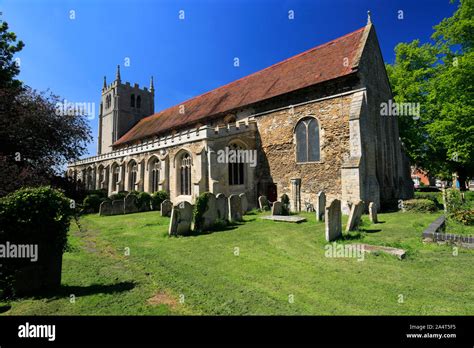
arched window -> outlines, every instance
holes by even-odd
[[[188,153],[185,153],[181,158],[179,169],[180,186],[180,194],[183,195],[191,195],[191,168],[192,164],[191,157]]]
[[[151,193],[157,192],[159,188],[160,174],[160,161],[156,158],[154,158],[149,164],[149,169],[148,167],[150,177],[149,178],[150,187]]]
[[[131,107],[135,107],[135,95],[133,94],[132,93],[130,101],[130,105]]]
[[[94,188],[93,170],[94,169],[90,168],[87,171],[87,177],[86,181],[87,189],[89,190],[93,190]]]
[[[137,96],[136,103],[137,108],[141,108],[141,96]]]
[[[229,185],[243,185],[245,177],[245,167],[244,160],[243,156],[242,147],[236,144],[231,144],[229,147],[228,169]]]
[[[296,141],[297,163],[309,162],[315,162],[320,160],[320,148],[319,127],[318,122],[315,118],[309,117],[299,121],[295,129]]]
[[[112,186],[113,190],[117,191],[117,186],[119,181],[120,173],[120,167],[117,165],[116,165],[113,170]]]
[[[106,109],[109,109],[111,106],[111,95],[109,95],[111,94],[107,95],[106,100]]]
[[[129,189],[130,191],[134,191],[136,189],[137,175],[138,171],[138,167],[137,163],[133,161],[129,166],[130,169],[129,174]]]

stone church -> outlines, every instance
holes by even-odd
[[[97,156],[83,159],[69,165],[67,175],[87,189],[106,189],[109,195],[119,191],[145,191],[151,193],[161,190],[168,191],[173,202],[186,201],[193,203],[195,197],[204,192],[231,194],[246,193],[250,206],[256,206],[258,196],[265,195],[272,202],[285,193],[289,196],[292,209],[297,212],[310,203],[314,204],[318,192],[324,191],[329,200],[336,198],[342,200],[342,211],[347,213],[349,204],[358,200],[374,202],[381,208],[398,200],[410,197],[412,188],[408,161],[402,151],[396,116],[380,116],[380,104],[393,98],[375,30],[370,20],[366,26],[332,41],[318,46],[250,75],[159,112],[154,113],[154,88],[152,79],[149,89],[122,82],[119,67],[114,82],[107,84],[104,78],[100,108]],[[219,161],[218,152],[226,148],[237,150],[253,150],[257,155],[256,166],[243,161]]]

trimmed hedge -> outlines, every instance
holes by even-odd
[[[440,192],[415,192],[414,195],[414,199],[428,199],[432,201],[437,205],[435,206],[441,207],[443,203],[442,193]]]
[[[161,190],[163,191],[158,191],[153,194],[152,193],[151,200],[153,210],[160,210],[161,208],[161,204],[164,200],[169,199],[169,194],[165,191]]]
[[[18,245],[36,245],[38,249],[38,261],[33,263],[29,259],[21,258],[6,258],[3,264],[0,282],[0,291],[3,296],[11,296],[17,293],[33,293],[39,290],[54,288],[60,286],[62,255],[67,246],[67,235],[71,219],[74,215],[73,203],[62,192],[50,187],[40,187],[36,188],[23,188],[0,199],[0,243],[5,245],[7,243]]]
[[[150,206],[152,198],[151,195],[146,192],[139,192],[137,195],[137,204],[140,210],[142,211],[146,211],[150,210]]]
[[[407,211],[424,212],[436,212],[438,209],[436,205],[432,200],[426,199],[413,199],[409,200],[403,201],[403,210]]]
[[[83,206],[84,212],[96,213],[99,212],[100,204],[104,201],[109,199],[106,196],[102,197],[96,194],[91,194],[87,196],[86,196],[83,201]]]

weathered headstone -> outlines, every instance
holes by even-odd
[[[279,201],[275,201],[272,206],[271,214],[274,215],[282,215],[283,209],[283,203]]]
[[[193,209],[191,204],[185,201],[183,201],[174,206],[171,213],[171,218],[169,228],[169,235],[186,235],[190,233],[193,213]]]
[[[326,202],[326,196],[324,192],[322,191],[318,193],[316,203],[316,220],[319,221],[324,221]]]
[[[339,199],[334,199],[329,206],[325,207],[325,237],[328,242],[335,240],[341,236],[342,236],[342,231],[341,208],[341,203]]]
[[[261,211],[266,211],[270,209],[269,202],[266,196],[260,196],[258,199],[259,207]]]
[[[124,212],[125,214],[130,213],[135,213],[139,211],[139,208],[137,202],[137,198],[135,194],[130,193],[125,197],[124,202]]]
[[[228,201],[228,208],[229,220],[230,222],[237,221],[242,221],[242,211],[241,200],[239,196],[234,194],[233,194],[229,196]]]
[[[370,202],[369,205],[369,213],[370,221],[373,223],[378,223],[377,212],[377,208],[376,203],[372,202]]]
[[[227,221],[228,217],[228,204],[227,197],[222,193],[218,193],[216,197],[217,214],[219,219]]]
[[[115,215],[124,214],[124,199],[120,199],[118,200],[113,200],[112,203],[112,215]]]
[[[105,216],[112,215],[112,202],[108,200],[106,201],[104,201],[100,204],[99,213],[100,216]]]
[[[245,193],[241,193],[239,196],[241,200],[242,211],[244,215],[248,210],[249,206],[248,207],[248,202],[247,197]]]
[[[171,216],[171,212],[173,207],[173,205],[171,201],[167,199],[165,199],[161,204],[160,208],[160,212],[161,216]]]
[[[207,195],[207,204],[204,213],[202,217],[203,218],[202,225],[202,230],[208,230],[213,227],[218,217],[217,206],[217,202],[216,198],[214,194],[208,192]]]
[[[356,202],[358,203],[352,204],[348,220],[346,227],[346,231],[352,231],[356,229],[359,225],[361,221],[361,217],[363,213],[364,209],[364,203],[361,201]]]

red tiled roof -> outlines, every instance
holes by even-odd
[[[364,27],[353,32],[334,40],[306,51],[269,67],[223,86],[142,119],[117,141],[113,145],[123,144],[141,139],[203,121],[207,118],[267,99],[336,78],[355,72],[352,65],[357,63],[357,54],[365,26]],[[180,105],[184,105],[185,114],[180,114]],[[348,64],[344,64],[344,58],[348,58]]]

